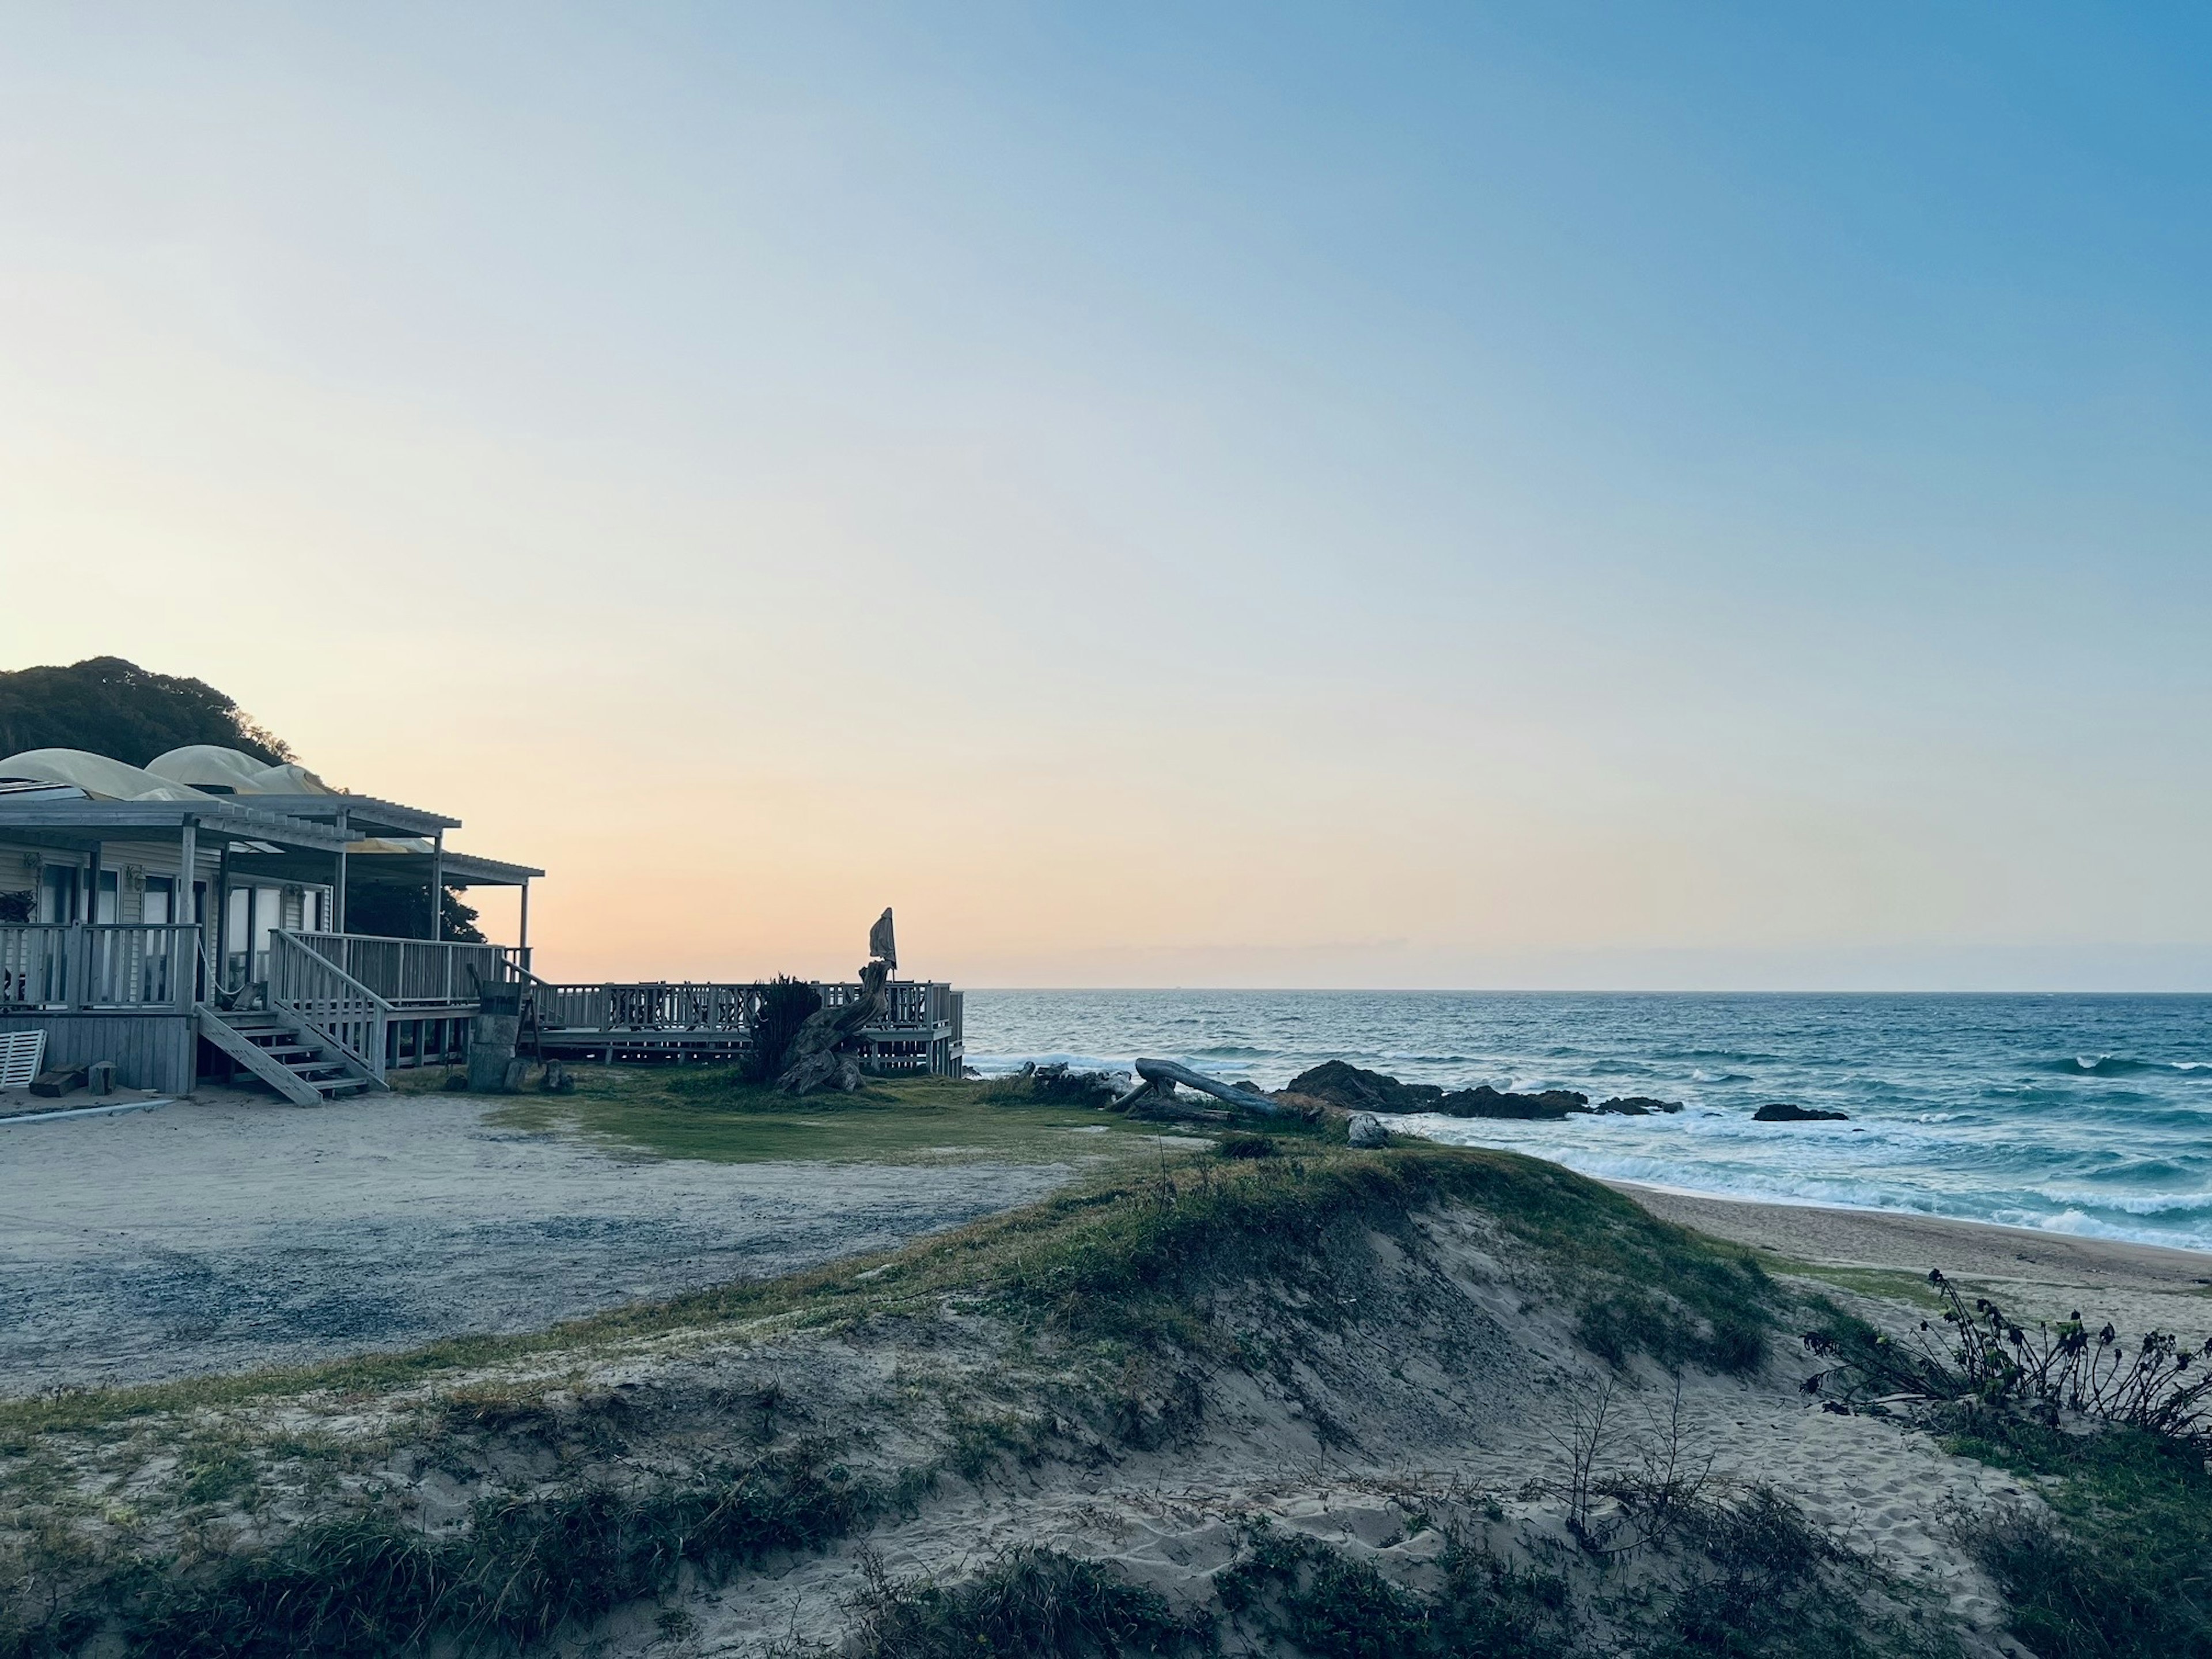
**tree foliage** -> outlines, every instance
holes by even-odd
[[[195,743],[235,748],[271,763],[294,759],[290,748],[242,711],[232,698],[200,680],[155,673],[117,657],[97,657],[65,666],[38,666],[0,672],[0,755],[48,747],[74,748],[142,767],[169,750]]]
[[[345,920],[348,933],[384,938],[422,939],[430,937],[426,888],[393,883],[349,880]],[[483,943],[486,938],[476,924],[480,912],[462,901],[454,889],[447,888],[442,895],[442,939],[453,942]]]

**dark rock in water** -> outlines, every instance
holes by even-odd
[[[1577,1091],[1555,1090],[1530,1094],[1500,1091],[1486,1084],[1471,1089],[1444,1093],[1429,1109],[1455,1116],[1527,1120],[1559,1118],[1590,1110],[1587,1096]]]
[[[1347,1111],[1410,1113],[1436,1110],[1445,1091],[1435,1085],[1405,1085],[1391,1076],[1331,1060],[1294,1077],[1283,1092],[1321,1100]]]
[[[1787,1103],[1773,1103],[1760,1107],[1754,1114],[1754,1121],[1765,1122],[1784,1122],[1837,1121],[1848,1121],[1848,1113],[1807,1108]]]
[[[1613,1097],[1599,1103],[1593,1109],[1595,1113],[1634,1115],[1679,1113],[1684,1109],[1681,1103],[1666,1101],[1649,1097]]]

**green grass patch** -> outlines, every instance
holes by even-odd
[[[1853,1267],[1808,1262],[1762,1249],[1754,1249],[1753,1252],[1771,1273],[1815,1280],[1868,1297],[1925,1310],[1940,1308],[1943,1304],[1930,1286],[1924,1271]]]
[[[2086,1435],[2063,1433],[2030,1423],[1984,1423],[1981,1432],[1948,1439],[1948,1449],[2034,1479],[2051,1514],[2021,1506],[2000,1507],[1960,1522],[1960,1540],[2003,1590],[2009,1606],[2011,1633],[2042,1659],[2114,1659],[2131,1655],[2212,1656],[2212,1483],[2201,1451],[2175,1439],[2122,1427]]]
[[[824,1093],[796,1099],[741,1081],[732,1068],[574,1067],[575,1093],[563,1096],[522,1095],[503,1101],[490,1120],[503,1127],[580,1133],[613,1149],[638,1155],[733,1163],[775,1161],[971,1162],[1058,1162],[1148,1146],[1163,1128],[1072,1102],[1006,1086],[936,1078],[875,1079],[854,1095]]]

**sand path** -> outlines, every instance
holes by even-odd
[[[400,1348],[457,1333],[524,1331],[630,1301],[662,1297],[733,1279],[767,1277],[898,1242],[1037,1198],[1074,1175],[1073,1164],[719,1164],[620,1157],[577,1139],[490,1127],[491,1103],[439,1096],[380,1097],[306,1111],[261,1097],[212,1091],[154,1111],[9,1127],[0,1140],[0,1393],[20,1395],[52,1385],[137,1382]]]

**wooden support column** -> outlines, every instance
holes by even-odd
[[[172,903],[173,920],[189,924],[199,921],[194,898],[194,879],[197,865],[197,818],[186,815],[180,826],[178,886]],[[202,994],[195,981],[189,980],[180,998],[188,1006],[202,1000]],[[197,977],[199,958],[205,957],[204,936],[201,950],[196,952],[194,963],[187,969],[188,975]]]
[[[428,936],[433,940],[442,939],[442,909],[444,891],[443,829],[434,834],[430,883],[430,931]]]
[[[336,878],[333,899],[332,932],[343,934],[347,927],[346,907],[347,860],[345,844],[349,839],[349,813],[341,809],[335,820],[335,829],[341,842],[336,859]]]
[[[83,906],[83,920],[88,925],[98,922],[97,904],[102,866],[103,844],[96,841],[91,845]]]
[[[529,902],[530,886],[529,878],[526,877],[520,884],[518,954],[521,966],[527,972],[530,968],[529,927]]]
[[[227,836],[219,857],[214,957],[219,979],[227,975],[232,888],[230,871],[231,845]]]

